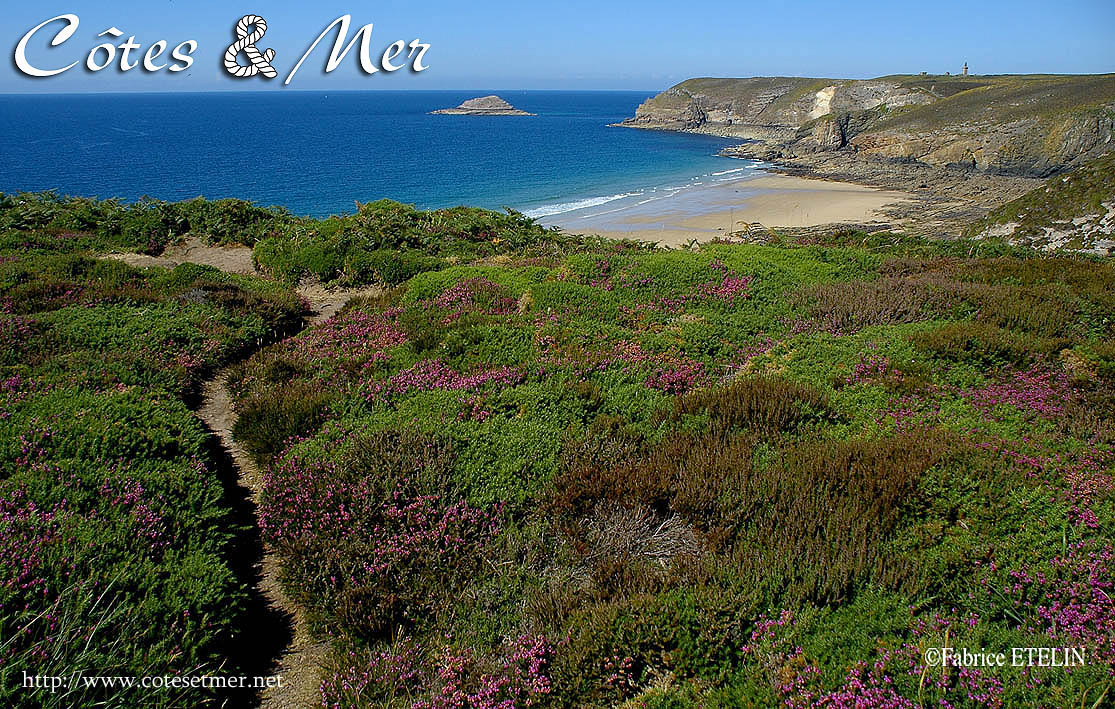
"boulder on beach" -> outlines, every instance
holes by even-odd
[[[465,101],[457,107],[437,110],[431,112],[432,114],[451,115],[487,115],[510,116],[527,116],[536,115],[515,108],[505,100],[494,94],[488,96],[470,99]]]

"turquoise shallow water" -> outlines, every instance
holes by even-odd
[[[628,206],[699,183],[740,177],[753,170],[752,164],[715,155],[732,141],[719,138],[607,127],[629,116],[649,92],[496,92],[535,117],[432,116],[427,113],[491,91],[449,92],[356,92],[328,93],[276,92],[187,94],[0,96],[0,191],[57,189],[60,193],[132,200],[146,195],[162,199],[237,197],[284,206],[296,213],[318,216],[353,210],[355,202],[388,197],[427,208],[466,204],[491,208],[512,207],[551,222],[575,210]]]

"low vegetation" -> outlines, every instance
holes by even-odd
[[[196,398],[198,382],[223,363],[301,326],[302,306],[292,292],[279,285],[194,266],[141,270],[83,255],[81,246],[102,242],[95,231],[60,235],[8,227],[0,240],[0,507],[0,703],[11,707],[134,706],[194,706],[218,703],[222,694],[213,690],[145,692],[82,686],[79,681],[49,690],[25,689],[23,675],[183,675],[246,670],[252,661],[244,643],[248,599],[233,503],[203,427],[186,404]]]
[[[267,349],[233,371],[241,424],[237,433],[265,462],[264,534],[285,559],[285,582],[336,646],[322,689],[325,706],[1030,706],[1104,705],[1115,666],[1115,612],[1109,600],[1115,430],[1102,412],[1112,411],[1109,341],[1115,324],[1111,265],[984,244],[991,257],[971,257],[974,244],[930,244],[883,235],[844,234],[825,245],[707,245],[697,250],[656,254],[626,249],[501,266],[456,266],[419,274],[382,299],[357,303],[325,324]],[[926,664],[926,648],[1086,647],[1090,664],[1079,668],[944,669]],[[295,425],[275,427],[311,400],[324,402]]]
[[[561,233],[558,229],[539,226],[534,220],[510,209],[505,213],[467,207],[425,211],[387,199],[358,205],[355,212],[322,219],[294,216],[280,207],[263,208],[242,200],[229,199],[210,201],[199,198],[175,203],[146,199],[133,203],[62,196],[50,192],[0,195],[0,233],[6,233],[6,248],[58,248],[54,242],[67,241],[67,249],[136,251],[156,256],[188,235],[198,237],[211,244],[253,246],[254,260],[263,273],[290,284],[305,279],[345,286],[372,284],[396,285],[419,273],[492,257],[528,259],[610,248],[611,242]]]
[[[24,668],[83,665],[134,674],[185,673],[217,663],[235,634],[244,595],[232,566],[229,508],[188,402],[201,377],[251,347],[261,348],[229,370],[238,439],[261,463],[264,481],[259,510],[262,535],[282,559],[282,583],[330,647],[320,698],[327,707],[908,707],[1107,706],[1115,689],[1115,607],[1112,603],[1115,439],[1115,268],[1083,257],[1047,257],[1000,241],[935,243],[895,235],[848,232],[763,246],[716,243],[677,251],[572,240],[511,216],[466,209],[430,214],[383,202],[309,228],[298,220],[254,243],[278,281],[225,276],[201,267],[137,270],[82,254],[122,242],[118,231],[64,232],[65,207],[46,222],[17,226],[9,200],[0,277],[4,339],[0,533],[12,579],[0,596],[1,667],[11,704],[32,701],[12,681]],[[341,283],[354,271],[343,264],[387,252],[425,260],[380,296],[358,299],[323,324],[292,334],[301,306],[283,284],[313,271],[315,248]],[[1055,647],[1083,647],[1088,663],[1078,667],[942,668],[925,659],[929,648]],[[159,696],[169,706],[221,698]],[[59,707],[104,697],[59,698]]]

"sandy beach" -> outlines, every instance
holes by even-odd
[[[767,227],[805,227],[834,223],[867,223],[885,220],[881,210],[884,206],[910,200],[910,195],[902,192],[880,190],[855,184],[764,173],[759,176],[691,187],[661,198],[637,203],[629,207],[615,208],[609,205],[554,216],[544,221],[574,233],[590,233],[615,238],[629,238],[659,242],[664,245],[682,245],[692,240],[705,241],[758,224]]]

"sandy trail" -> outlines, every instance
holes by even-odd
[[[328,644],[313,637],[304,615],[298,605],[285,594],[280,583],[280,560],[275,552],[263,545],[254,568],[258,578],[256,589],[277,617],[289,627],[289,641],[276,658],[270,674],[282,676],[281,686],[265,690],[260,697],[260,708],[265,709],[302,709],[320,706],[320,671],[328,654]],[[204,382],[197,414],[215,437],[232,462],[241,494],[251,501],[252,520],[258,532],[257,508],[263,485],[262,475],[254,460],[233,437],[232,432],[236,419],[227,384],[228,372],[226,367]],[[191,238],[181,245],[170,247],[159,257],[130,253],[104,255],[137,267],[157,266],[171,268],[182,263],[193,263],[212,266],[226,272],[257,275],[250,248],[206,246],[199,239]],[[373,296],[383,292],[377,287],[331,290],[317,284],[302,284],[296,290],[310,304],[311,313],[304,323],[308,326],[317,325],[334,316],[353,298]]]

